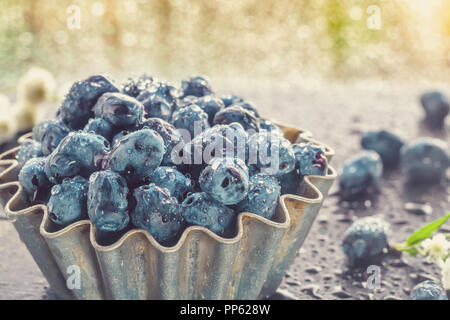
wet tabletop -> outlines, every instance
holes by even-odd
[[[439,278],[438,268],[419,259],[388,252],[380,259],[370,263],[381,268],[381,289],[371,289],[367,288],[367,266],[350,270],[340,246],[344,232],[358,216],[379,215],[391,223],[393,232],[390,239],[393,243],[402,241],[413,231],[425,223],[440,217],[450,209],[450,192],[447,184],[423,187],[405,185],[400,172],[394,170],[386,174],[381,183],[380,195],[372,198],[366,198],[354,203],[339,203],[339,198],[333,195],[337,190],[337,183],[333,186],[303,246],[281,285],[281,289],[297,299],[406,299],[412,286],[425,279]],[[222,92],[233,92],[254,101],[263,115],[312,131],[315,137],[337,150],[331,165],[338,170],[343,160],[360,150],[359,135],[361,131],[384,128],[391,130],[408,140],[422,136],[433,136],[448,141],[449,121],[446,130],[437,132],[430,131],[421,122],[422,112],[416,98],[421,91],[440,86],[388,84],[377,81],[351,85],[314,85],[310,83],[285,85],[258,82],[250,83],[229,82],[215,86]],[[9,222],[0,222],[0,299],[44,299],[55,298],[42,275]],[[404,204],[411,201],[429,204],[428,214],[418,214],[405,211]]]

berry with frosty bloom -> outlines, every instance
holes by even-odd
[[[447,240],[444,234],[438,234],[429,239],[424,240],[421,244],[421,246],[426,256],[428,261],[436,261],[440,259],[444,259],[449,253],[450,247],[450,241]]]

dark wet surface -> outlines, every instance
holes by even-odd
[[[339,203],[338,197],[330,195],[338,191],[335,184],[294,263],[288,271],[280,289],[291,298],[304,299],[405,299],[409,297],[410,290],[416,283],[430,278],[440,279],[439,270],[435,265],[404,255],[400,256],[393,252],[387,252],[370,263],[381,268],[381,288],[369,289],[366,279],[373,274],[367,272],[367,265],[351,270],[340,246],[344,231],[359,217],[378,214],[392,224],[391,243],[400,242],[421,225],[438,218],[450,209],[450,193],[448,185],[416,186],[405,185],[401,174],[397,169],[386,174],[380,185],[380,193],[373,198],[367,197],[355,203]],[[430,88],[428,84],[411,86],[375,83],[353,86],[331,86],[323,85],[319,88],[312,86],[276,86],[272,84],[250,83],[236,83],[221,86],[223,92],[232,91],[254,101],[263,115],[312,131],[316,138],[337,150],[331,166],[338,169],[344,160],[360,150],[359,133],[365,130],[383,128],[391,130],[408,140],[421,136],[434,136],[448,141],[449,123],[448,118],[446,131],[432,132],[421,123],[422,111],[417,102],[417,96],[423,90]],[[10,223],[0,221],[0,299],[43,299],[54,298],[47,284]],[[420,204],[426,204],[425,208],[420,209]],[[282,297],[283,292],[274,299]]]

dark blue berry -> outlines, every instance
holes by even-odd
[[[183,129],[187,130],[192,138],[199,134],[206,129],[210,127],[208,120],[208,116],[199,106],[195,105],[189,105],[178,110],[173,113],[172,118],[172,124],[178,129]]]
[[[134,190],[133,195],[137,205],[131,215],[133,225],[147,230],[156,240],[162,244],[167,244],[172,243],[177,237],[181,229],[183,220],[179,204],[175,198],[171,196],[167,189],[159,187],[154,184],[139,186]]]
[[[23,143],[17,155],[17,160],[21,168],[29,159],[35,158],[42,157],[45,155],[43,155],[42,146],[40,142],[34,140],[30,140]]]
[[[192,95],[193,96],[200,97],[212,94],[213,92],[211,87],[208,81],[205,77],[197,76],[182,81],[182,88],[184,96],[188,96]]]
[[[409,181],[418,182],[436,182],[446,177],[446,172],[450,165],[450,155],[447,144],[440,140],[432,138],[421,138],[411,142],[404,146],[401,151],[401,168]]]
[[[154,80],[153,77],[149,76],[145,74],[142,74],[142,75],[138,77],[130,78],[122,85],[122,89],[121,92],[130,96],[136,98],[140,95],[140,93],[148,89],[152,85]]]
[[[144,106],[145,114],[145,118],[160,118],[166,121],[170,121],[173,109],[173,105],[166,100],[166,99],[155,93],[147,90],[142,92],[137,98]]]
[[[20,171],[18,177],[20,183],[25,190],[29,195],[33,195],[39,189],[47,189],[52,185],[47,178],[45,171],[45,166],[46,158],[41,157],[31,159],[26,162]]]
[[[151,175],[149,181],[159,187],[164,188],[168,190],[171,196],[175,197],[180,203],[185,198],[188,193],[193,192],[193,183],[191,179],[185,176],[180,172],[176,169],[171,167],[161,166],[156,169]]]
[[[46,155],[50,154],[59,144],[70,132],[70,128],[67,127],[62,121],[58,120],[49,120],[45,125],[41,126],[46,128],[39,133],[41,138],[40,140],[42,144],[42,150],[45,156]]]
[[[90,176],[87,202],[88,214],[91,221],[98,230],[106,232],[113,232],[122,230],[127,226],[129,222],[127,194],[128,194],[128,188],[125,179],[117,173],[109,170],[104,171],[99,171],[95,172]]]
[[[198,100],[195,104],[197,105],[204,111],[208,114],[208,120],[211,126],[212,124],[213,126],[213,121],[215,114],[224,108],[225,106],[222,100],[211,95],[207,95],[209,96],[204,96],[198,99]]]
[[[351,263],[368,259],[379,255],[388,245],[388,237],[390,226],[388,223],[378,218],[370,217],[364,217],[366,218],[361,218],[354,222],[350,228],[346,231],[342,245],[345,253],[350,260]]]
[[[202,192],[200,193],[195,193],[188,196],[182,203],[182,213],[186,222],[192,225],[202,226],[219,235],[223,235],[227,234],[231,231],[230,229],[233,225],[236,215],[234,211],[226,206],[216,201],[206,193]]]
[[[228,107],[239,102],[243,102],[244,100],[244,99],[238,96],[232,94],[228,94],[226,95],[222,95],[220,98],[223,102],[226,108],[227,107]]]
[[[142,122],[144,108],[141,102],[136,99],[121,93],[107,93],[102,95],[93,109],[94,113],[97,118],[102,118],[104,119],[114,126],[119,127],[124,127],[133,126]]]
[[[430,126],[440,128],[444,126],[445,119],[448,114],[450,110],[450,103],[445,95],[439,92],[427,92],[422,95],[420,99],[422,105],[425,111],[425,120]]]
[[[257,214],[269,219],[273,217],[278,204],[281,189],[278,181],[275,177],[261,174],[257,174],[250,177],[249,184],[249,189],[245,198],[238,204],[237,208],[239,212],[249,212]]]
[[[67,125],[74,129],[80,129],[85,125],[90,117],[92,117],[92,108],[103,94],[109,92],[119,92],[119,88],[115,84],[108,76],[102,75],[95,75],[85,80],[77,82],[72,86],[63,101],[58,111],[57,116]]]
[[[51,188],[51,194],[47,204],[49,217],[52,221],[60,225],[68,225],[76,221],[87,218],[87,196],[89,183],[87,179],[78,176],[71,179],[67,178],[60,184],[56,185]]]
[[[234,122],[240,123],[246,131],[250,130],[254,132],[258,132],[260,128],[259,124],[259,120],[254,114],[254,113],[242,107],[237,105],[233,105],[222,110],[216,113],[213,122],[215,124],[230,124]]]
[[[110,144],[104,137],[92,133],[80,132],[71,132],[68,136],[64,138],[58,146],[47,158],[45,166],[45,170],[48,178],[54,184],[58,183],[64,178],[79,175],[87,177],[93,172],[99,169],[102,161],[110,149]]]
[[[88,121],[88,122],[82,131],[94,133],[102,136],[108,140],[112,138],[114,132],[114,128],[109,122],[104,119],[100,118],[93,118]]]
[[[385,130],[381,130],[377,131],[373,131],[365,132],[362,137],[361,141],[361,145],[364,149],[368,150],[372,150],[378,153],[380,156],[384,166],[387,167],[394,167],[398,166],[399,161],[400,157],[400,150],[404,143],[402,139],[395,135]]]
[[[150,129],[145,128],[140,130],[130,133],[117,142],[111,151],[107,156],[103,164],[103,168],[107,168],[119,173],[126,178],[127,181],[132,184],[137,184],[150,175],[161,163],[165,150],[163,139],[158,133]]]
[[[381,159],[377,153],[373,151],[364,151],[346,160],[344,163],[339,177],[340,195],[343,199],[351,199],[369,191],[377,187],[379,179],[381,178],[383,170]]]
[[[248,168],[242,160],[235,158],[214,158],[202,172],[199,178],[199,183],[202,190],[207,193],[216,200],[226,205],[231,205],[236,204],[244,199],[248,191],[249,183]]]
[[[293,144],[292,147],[293,148],[299,172],[302,176],[313,175],[318,175],[322,176],[326,175],[328,166],[326,158],[324,154],[325,152],[324,148],[318,145],[311,143],[300,143],[298,144]]]

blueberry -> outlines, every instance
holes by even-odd
[[[248,141],[248,148],[247,163],[250,165],[256,165],[262,172],[279,177],[294,170],[296,166],[296,158],[291,143],[283,137],[266,131],[251,135]]]
[[[183,157],[175,164],[179,165],[179,168],[182,172],[189,173],[192,178],[197,180],[202,170],[209,164],[212,159],[227,156],[227,152],[232,157],[234,153],[234,146],[230,140],[223,136],[225,126],[216,126],[212,128],[209,128],[198,135],[191,141],[183,146],[182,152],[177,152]],[[180,148],[176,148],[173,153],[176,153]],[[177,163],[182,161],[182,163]]]
[[[249,184],[249,190],[245,198],[238,204],[237,209],[241,212],[251,212],[262,216],[268,219],[272,218],[275,212],[276,207],[277,207],[280,194],[280,186],[278,180],[272,176],[260,174],[257,174],[250,177]]]
[[[225,106],[226,107],[230,106],[239,102],[243,102],[244,100],[244,99],[238,96],[232,94],[228,94],[220,97],[220,98],[223,102]]]
[[[430,126],[440,128],[444,126],[445,119],[448,114],[450,110],[450,105],[449,101],[445,95],[439,92],[428,92],[423,94],[420,98],[421,103],[425,111],[425,120]]]
[[[162,98],[170,104],[172,109],[174,108],[178,100],[181,96],[182,95],[181,91],[174,86],[168,83],[154,81],[154,83],[146,90],[150,93],[152,93]]]
[[[125,179],[117,173],[110,170],[94,172],[89,179],[89,185],[87,201],[88,214],[91,221],[95,227],[102,231],[109,232],[113,232],[122,230],[127,226],[129,222],[127,194],[128,194],[128,188]]]
[[[281,194],[290,194],[297,195],[299,187],[302,181],[302,176],[299,174],[297,169],[294,170],[279,177],[278,178],[281,188]]]
[[[212,94],[213,92],[208,80],[205,77],[197,76],[182,81],[182,89],[185,97],[190,95],[198,97],[200,97]]]
[[[111,145],[114,146],[118,143],[117,142],[127,135],[130,134],[130,131],[126,130],[123,130],[121,131],[115,135],[114,136],[112,139]]]
[[[347,160],[344,163],[339,177],[340,195],[343,199],[351,199],[360,195],[372,189],[377,187],[378,182],[382,175],[383,167],[381,159],[377,153],[373,151],[363,151]]]
[[[24,165],[20,171],[18,177],[20,183],[25,190],[29,195],[33,195],[40,189],[48,189],[52,185],[47,178],[45,171],[45,166],[46,158],[41,157],[28,160]]]
[[[328,167],[327,160],[324,155],[325,151],[324,148],[316,144],[310,143],[301,143],[297,144],[293,144],[292,148],[294,151],[297,164],[297,168],[299,169],[299,173],[303,176],[312,175],[318,175],[322,176],[326,175]]]
[[[88,121],[88,122],[82,131],[95,133],[102,136],[108,140],[112,138],[114,130],[113,126],[107,121],[105,119],[99,118],[93,118]]]
[[[147,90],[142,92],[137,98],[143,105],[146,113],[145,117],[150,118],[155,117],[160,118],[166,121],[170,120],[172,114],[172,110],[173,106],[164,98],[152,92]]]
[[[58,146],[47,158],[45,166],[45,170],[48,178],[54,184],[58,183],[64,178],[79,175],[87,177],[93,172],[99,169],[102,161],[110,149],[110,144],[104,137],[92,133],[80,132],[71,132],[68,136],[64,138]]]
[[[144,108],[141,102],[136,99],[121,93],[107,93],[102,95],[93,109],[94,113],[97,118],[103,118],[116,127],[126,127],[135,125],[142,122]]]
[[[239,106],[253,113],[256,118],[260,118],[260,116],[257,110],[257,109],[252,102],[246,101],[237,101],[232,105],[227,107]]]
[[[254,133],[259,131],[259,119],[250,111],[242,107],[237,105],[233,105],[222,110],[216,113],[213,122],[215,124],[230,124],[234,122],[240,123],[246,131],[251,129]]]
[[[364,149],[368,150],[372,150],[378,153],[380,156],[384,166],[387,167],[394,167],[398,166],[400,155],[400,150],[404,143],[403,140],[394,134],[384,130],[379,131],[370,131],[363,134],[361,141],[361,145]]]
[[[344,238],[342,245],[344,252],[350,260],[351,263],[362,261],[379,255],[388,245],[388,234],[390,229],[390,225],[382,219],[371,217],[364,217],[366,218],[361,218],[354,222],[346,232]]]
[[[23,167],[26,162],[30,159],[39,157],[43,157],[42,146],[40,142],[34,140],[30,140],[23,143],[17,155],[17,160],[21,168],[22,167]]]
[[[242,160],[235,158],[214,158],[209,164],[201,173],[199,179],[199,183],[202,190],[207,193],[216,200],[226,205],[231,205],[236,204],[244,199],[248,191],[249,183],[248,168]]]
[[[208,120],[208,116],[199,106],[195,105],[189,105],[178,110],[173,113],[172,118],[172,123],[176,128],[180,129],[184,129],[188,131],[191,137],[195,137],[195,135],[200,133],[204,130],[210,127]]]
[[[182,226],[183,219],[180,211],[180,207],[176,199],[170,195],[167,189],[159,187],[154,184],[150,184],[141,186],[135,189],[133,193],[136,203],[135,208],[131,215],[133,225],[145,229],[159,242],[163,244],[173,243],[179,234]]]
[[[224,108],[225,106],[222,100],[211,95],[207,95],[209,96],[204,96],[198,99],[198,100],[195,104],[197,105],[204,111],[208,114],[208,120],[211,126],[212,124],[213,126],[213,121],[215,114]]]
[[[165,153],[162,162],[163,165],[172,165],[175,163],[172,159],[172,150],[178,145],[180,149],[183,147],[184,143],[181,136],[173,125],[161,119],[157,118],[150,118],[145,120],[141,127],[142,128],[148,128],[153,130],[159,133],[163,140],[166,152]]]
[[[431,280],[427,280],[418,284],[412,289],[411,294],[411,300],[448,300],[446,293],[444,289],[440,284],[435,282]]]
[[[278,134],[283,137],[284,135],[284,134],[281,128],[270,121],[268,120],[261,120],[260,122],[260,126],[261,130],[265,130],[272,133]]]
[[[197,104],[200,98],[195,96],[189,95],[190,96],[186,96],[178,100],[176,104],[176,109],[180,109],[187,106],[194,104]]]
[[[46,155],[50,154],[59,144],[70,132],[70,128],[67,127],[62,121],[58,120],[51,120],[45,123],[45,130],[39,133],[41,138],[40,140],[42,144],[42,150],[45,156]]]
[[[121,92],[130,96],[136,98],[140,95],[140,93],[150,88],[154,81],[153,77],[149,76],[145,74],[142,74],[141,76],[133,78],[129,78],[122,86],[122,88]]]
[[[190,178],[185,176],[175,168],[165,166],[161,166],[154,171],[150,177],[149,181],[159,187],[164,188],[168,190],[171,196],[175,197],[180,203],[185,198],[188,193],[193,191],[193,183]]]
[[[158,133],[150,129],[144,128],[127,135],[117,142],[111,151],[107,156],[103,164],[103,168],[107,168],[119,173],[126,178],[129,183],[134,184],[141,182],[145,178],[149,176],[161,163],[165,150],[163,139]]]
[[[432,182],[441,180],[446,177],[446,172],[450,165],[450,155],[446,143],[440,140],[432,138],[421,138],[405,145],[401,150],[400,160],[402,170],[407,177],[409,181],[420,182]]]
[[[187,223],[204,227],[219,235],[225,235],[229,230],[231,228],[236,216],[234,211],[226,206],[214,200],[211,196],[203,192],[190,194],[182,203],[182,213],[184,218]]]
[[[58,111],[57,116],[67,125],[74,129],[81,129],[92,115],[92,108],[103,94],[109,92],[119,92],[119,89],[109,77],[104,75],[95,75],[87,79],[74,83],[65,97]]]
[[[45,133],[46,133],[47,129],[48,126],[51,121],[49,120],[41,122],[40,123],[35,125],[32,130],[32,138],[37,141],[41,142],[43,138]]]
[[[55,185],[51,189],[51,193],[50,198],[47,204],[49,217],[52,221],[60,225],[68,225],[76,221],[87,218],[87,196],[89,183],[86,179],[79,176],[77,176],[71,179],[68,178],[64,180],[62,184]]]

